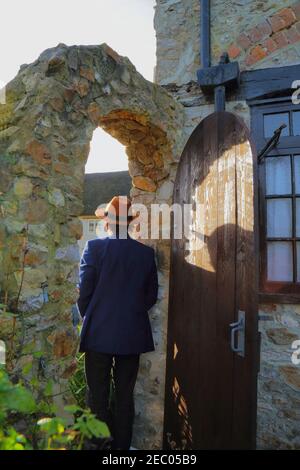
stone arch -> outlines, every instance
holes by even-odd
[[[67,381],[74,369],[74,357],[78,342],[78,334],[71,322],[71,307],[77,300],[76,280],[78,253],[76,238],[81,236],[81,225],[78,219],[82,209],[82,199],[84,168],[89,152],[89,145],[94,129],[99,125],[124,145],[129,159],[129,169],[133,182],[132,196],[134,201],[150,204],[155,201],[164,202],[170,201],[176,166],[183,144],[182,134],[184,115],[181,107],[164,89],[144,79],[126,57],[121,57],[106,44],[95,46],[69,46],[60,44],[43,52],[35,62],[21,66],[19,73],[6,87],[6,105],[0,105],[0,200],[1,208],[0,247],[0,277],[1,299],[18,316],[0,316],[0,329],[7,332],[7,336],[2,338],[12,344],[10,367],[13,374],[22,375],[25,381],[32,376],[38,376],[40,390],[50,378],[53,382],[53,394],[61,398],[61,404],[68,400]],[[166,330],[168,270],[168,241],[157,243],[158,262],[162,292],[152,316],[156,345],[156,352],[142,360],[140,379],[137,385],[138,405],[137,428],[143,431],[137,433],[136,445],[141,448],[159,447],[161,442],[164,381],[165,336],[162,332]],[[33,365],[28,377],[24,377],[22,366],[30,361]]]

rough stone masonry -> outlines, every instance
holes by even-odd
[[[106,44],[98,46],[67,46],[60,43],[57,47],[44,51],[34,63],[21,66],[19,73],[7,86],[7,103],[0,106],[0,218],[0,287],[1,303],[8,304],[7,311],[0,314],[0,339],[6,342],[9,368],[12,375],[21,377],[29,387],[36,386],[37,399],[47,389],[62,414],[63,404],[69,401],[68,380],[75,367],[74,357],[78,346],[78,331],[72,324],[71,308],[79,296],[76,289],[79,255],[77,240],[81,235],[81,221],[84,170],[94,129],[99,125],[126,147],[133,186],[132,193],[133,201],[148,205],[155,201],[170,202],[176,166],[184,144],[183,121],[184,117],[183,108],[163,88],[144,79],[126,57],[121,57]],[[141,448],[160,448],[163,412],[164,378],[168,272],[168,240],[156,243],[160,290],[158,302],[150,315],[155,338],[156,351],[142,356],[140,373],[136,391],[136,428],[134,446]]]

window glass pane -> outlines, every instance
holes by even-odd
[[[267,199],[267,237],[292,237],[292,203],[291,199]]]
[[[265,159],[266,169],[266,194],[268,195],[272,194],[276,195],[285,194],[291,194],[291,171],[290,156],[279,156],[277,157],[269,157]]]
[[[94,230],[94,223],[93,222],[89,222],[89,232],[93,232]]]
[[[300,198],[296,198],[296,237],[300,237]]]
[[[292,113],[293,119],[293,136],[300,135],[300,111],[295,111]]]
[[[300,242],[297,242],[297,281],[300,282]]]
[[[267,249],[267,277],[269,281],[278,281],[293,282],[293,262],[292,243],[288,242],[268,242]]]
[[[289,113],[278,113],[274,114],[265,114],[264,117],[264,135],[265,137],[269,137],[273,136],[274,131],[279,128],[282,124],[286,124],[287,127],[282,130],[281,136],[288,136],[290,135],[289,124]]]
[[[295,155],[294,158],[294,164],[295,182],[295,192],[298,194],[300,194],[300,155]]]

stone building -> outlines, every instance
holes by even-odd
[[[185,144],[198,123],[214,110],[213,97],[197,83],[197,71],[201,68],[200,45],[200,2],[196,0],[157,0],[154,22],[157,40],[157,61],[154,84],[145,80],[126,57],[121,57],[106,44],[91,46],[67,46],[63,44],[43,52],[34,63],[22,65],[18,74],[6,87],[6,104],[0,104],[0,194],[1,198],[0,255],[1,264],[0,281],[1,302],[8,304],[17,317],[2,312],[0,316],[1,339],[9,345],[9,369],[12,374],[19,376],[30,386],[32,377],[39,376],[39,394],[45,384],[52,380],[54,403],[60,407],[69,400],[68,379],[74,370],[78,336],[71,323],[71,307],[77,299],[75,283],[78,263],[78,240],[82,234],[82,226],[78,218],[82,212],[84,169],[94,128],[100,126],[126,146],[132,183],[131,196],[136,203],[171,202],[177,166]],[[258,386],[257,443],[259,448],[300,448],[300,368],[292,362],[292,342],[300,337],[300,317],[297,251],[299,244],[297,221],[297,195],[300,146],[299,137],[299,104],[291,104],[292,82],[300,78],[300,1],[211,0],[211,63],[217,66],[222,52],[228,51],[231,61],[238,61],[241,72],[239,87],[226,93],[226,109],[240,115],[249,127],[258,151],[283,120],[287,126],[283,132],[282,157],[290,157],[291,173],[285,159],[280,159],[280,168],[270,167],[270,182],[285,190],[285,203],[280,202],[273,210],[267,237],[262,233],[259,244],[265,248],[270,242],[279,242],[274,249],[265,249],[258,254],[262,273],[267,273],[259,289],[260,306],[261,358]],[[136,416],[133,445],[138,448],[159,449],[162,445],[166,359],[170,240],[145,240],[155,247],[159,272],[159,300],[150,313],[156,350],[142,357],[136,392]],[[30,361],[32,368],[24,374],[23,367]],[[278,289],[272,290],[274,281]]]

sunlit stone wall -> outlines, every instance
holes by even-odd
[[[62,413],[63,405],[71,400],[67,382],[77,366],[74,360],[78,345],[78,331],[72,322],[72,309],[78,297],[77,289],[79,252],[77,240],[81,237],[82,225],[78,217],[82,213],[84,170],[89,151],[90,141],[96,127],[100,126],[126,147],[133,187],[132,192],[133,202],[142,202],[148,206],[153,202],[168,202],[171,198],[176,165],[182,151],[184,114],[181,106],[163,88],[144,79],[126,57],[121,57],[106,44],[95,46],[67,46],[61,43],[57,47],[44,51],[34,63],[22,66],[16,78],[9,83],[6,90],[6,104],[0,105],[0,303],[7,303],[7,309],[0,308],[0,339],[7,343],[7,367],[16,381],[20,377],[40,399],[45,391]],[[165,366],[165,341],[167,309],[169,241],[144,241],[153,245],[156,250],[159,273],[159,300],[150,313],[156,348],[154,352],[142,355],[140,372],[136,392],[136,423],[133,445],[139,448],[161,448]]]
[[[288,0],[227,0],[211,0],[211,39],[212,65],[216,65],[223,51],[228,51],[231,60],[238,60],[241,71],[283,65],[299,64],[300,58],[300,2]],[[259,327],[262,336],[261,363],[258,384],[258,421],[257,442],[258,448],[300,448],[300,366],[292,364],[292,341],[300,337],[300,312],[299,305],[283,305],[269,304],[260,306],[260,318]],[[200,46],[200,0],[157,0],[154,24],[157,38],[157,61],[155,77],[156,82],[164,86],[185,109],[185,132],[188,137],[197,124],[214,109],[212,103],[202,93],[197,83],[196,72],[201,67]],[[250,127],[250,111],[246,102],[231,99],[226,106],[226,110],[236,112]]]

